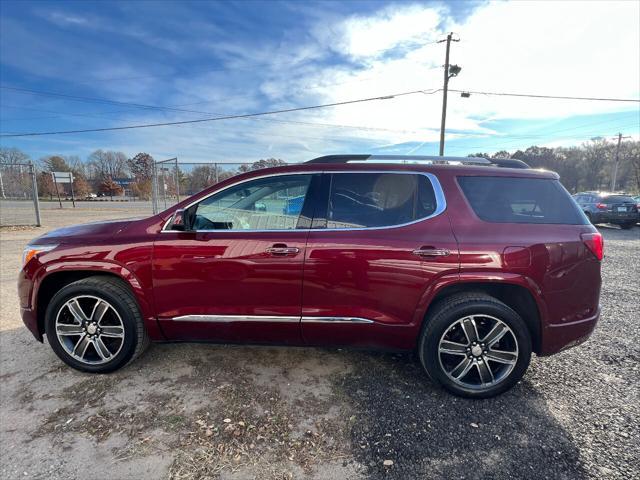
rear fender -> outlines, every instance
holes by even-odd
[[[538,308],[540,318],[540,322],[544,324],[548,317],[546,304],[543,299],[541,290],[536,283],[526,276],[512,273],[502,272],[492,272],[488,274],[487,272],[476,273],[472,272],[463,272],[465,273],[446,275],[441,277],[427,288],[424,292],[419,302],[412,322],[416,336],[420,329],[428,311],[434,300],[444,289],[455,285],[460,286],[476,284],[499,284],[514,285],[526,288],[531,294]]]

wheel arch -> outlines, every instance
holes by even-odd
[[[542,328],[544,311],[544,306],[538,303],[529,285],[525,286],[526,282],[510,280],[492,281],[475,280],[471,281],[457,281],[442,285],[431,293],[426,309],[422,315],[422,321],[421,330],[427,324],[430,313],[444,300],[458,294],[478,292],[494,297],[511,308],[522,317],[531,335],[533,351],[537,353],[541,351]]]
[[[110,268],[101,268],[93,265],[85,268],[72,268],[62,267],[55,269],[49,269],[38,282],[33,294],[33,303],[36,307],[36,314],[38,329],[41,336],[45,333],[45,315],[48,304],[56,293],[67,285],[79,280],[90,277],[105,277],[118,279],[133,293],[139,307],[150,337],[154,338],[161,334],[157,331],[157,326],[154,320],[151,300],[134,275],[126,269],[122,267],[116,269]]]

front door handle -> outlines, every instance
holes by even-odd
[[[423,247],[413,251],[413,254],[423,257],[435,257],[450,256],[450,250],[446,249],[442,249],[430,247]]]
[[[272,255],[294,255],[300,252],[299,248],[295,247],[288,247],[285,245],[281,245],[277,244],[273,246],[266,249],[266,252]]]

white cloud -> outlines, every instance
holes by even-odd
[[[495,2],[479,7],[463,23],[453,24],[446,11],[439,7],[421,6],[389,8],[371,17],[355,17],[347,19],[337,27],[338,37],[327,37],[331,48],[350,58],[357,58],[366,67],[355,70],[344,67],[333,72],[335,78],[350,78],[350,83],[321,90],[323,100],[334,101],[423,88],[439,88],[442,83],[443,44],[418,46],[418,38],[425,41],[444,36],[438,25],[457,32],[462,41],[452,44],[451,62],[463,66],[460,76],[451,80],[450,89],[514,92],[579,96],[638,97],[640,90],[640,32],[638,26],[640,2],[557,2]],[[478,132],[483,128],[478,119],[539,119],[608,112],[638,107],[606,102],[567,101],[473,95],[467,100],[452,92],[448,112],[447,128]],[[323,113],[322,119],[330,122],[418,129],[439,126],[441,97],[439,93],[432,96],[405,97],[401,100],[360,105],[356,108],[337,108]],[[379,50],[399,45],[413,45],[402,56],[389,58],[380,55]],[[316,77],[326,79],[325,71]],[[422,141],[423,137],[418,135],[413,140]]]
[[[90,21],[89,19],[79,15],[67,14],[68,13],[54,11],[49,13],[47,17],[50,21],[61,26],[74,25],[87,25]]]
[[[444,15],[445,11],[442,7],[434,6],[427,8],[415,5],[399,9],[393,6],[389,6],[373,16],[354,16],[346,19],[335,27],[329,27],[323,22],[314,29],[314,36],[321,42],[338,52],[349,56],[354,59],[367,61],[382,56],[384,52],[397,47],[405,47],[409,48],[435,40],[438,35],[438,26]]]

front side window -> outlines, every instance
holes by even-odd
[[[437,208],[434,190],[430,181],[425,175],[410,173],[337,173],[332,175],[327,212],[327,228],[331,229],[385,227],[409,223],[432,215]]]
[[[247,181],[229,188],[205,199],[196,205],[195,213],[192,226],[193,230],[291,230],[296,228],[309,187],[313,175],[302,174],[298,175],[286,175],[270,177]]]

